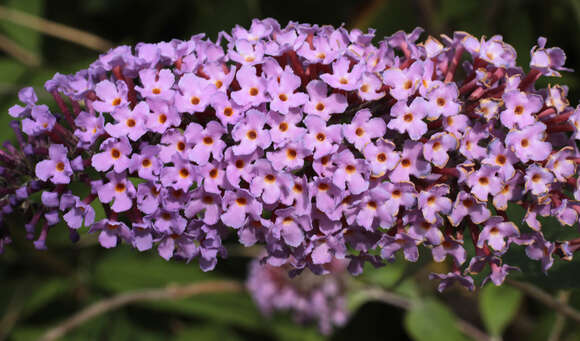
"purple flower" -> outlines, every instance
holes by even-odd
[[[541,72],[543,74],[547,76],[554,76],[559,77],[562,75],[557,71],[572,71],[571,69],[563,67],[566,59],[566,55],[562,49],[555,47],[546,49],[545,47],[547,40],[545,37],[539,37],[537,41],[538,45],[533,47],[530,53],[531,56],[530,67]]]
[[[268,82],[268,92],[273,100],[270,103],[270,109],[285,114],[289,113],[290,108],[295,108],[304,105],[309,99],[307,94],[300,92],[295,92],[297,88],[299,88],[301,84],[300,77],[296,76],[290,67],[286,66],[285,70],[278,76],[278,79],[273,79]]]
[[[158,71],[154,69],[144,69],[139,72],[139,76],[143,87],[138,87],[134,88],[145,98],[150,99],[161,99],[168,102],[172,100],[175,92],[172,88],[175,80],[174,74],[168,69],[163,69]]]
[[[383,74],[383,82],[390,87],[390,95],[400,101],[404,101],[417,90],[421,79],[423,64],[415,61],[408,69],[402,70],[398,68],[391,68],[386,70]]]
[[[154,181],[157,180],[162,164],[158,157],[160,150],[159,146],[153,146],[145,144],[146,145],[141,146],[139,155],[136,153],[132,155],[130,164],[129,168],[130,172],[136,172],[141,178]]]
[[[238,189],[233,191],[226,191],[223,197],[222,204],[222,208],[224,212],[221,216],[221,220],[224,224],[233,228],[238,229],[246,224],[249,215],[252,219],[258,219],[262,213],[262,204],[253,197],[247,190],[242,189]]]
[[[448,195],[450,190],[448,185],[440,184],[441,185],[436,185],[427,191],[420,191],[417,204],[427,222],[431,224],[434,224],[438,217],[438,213],[448,214],[451,210],[452,206],[451,200],[444,195]]]
[[[403,224],[409,224],[408,235],[413,238],[419,241],[425,241],[434,246],[439,245],[445,240],[441,230],[442,220],[438,215],[434,222],[430,223],[424,219],[420,211],[413,211],[403,216]]]
[[[461,107],[458,101],[458,91],[456,83],[445,83],[433,88],[426,96],[429,101],[429,109],[428,119],[433,120],[438,118],[442,115],[445,117],[453,116],[459,113]]]
[[[36,175],[40,180],[45,181],[49,180],[55,184],[66,184],[70,183],[70,177],[74,174],[67,156],[68,150],[64,145],[58,144],[54,144],[49,147],[49,159],[41,161],[36,165],[35,172]]]
[[[70,200],[74,202],[67,208],[71,208],[67,213],[63,215],[63,218],[71,229],[77,229],[83,226],[83,221],[85,226],[90,226],[93,224],[96,215],[94,209],[88,204],[75,196],[69,195]],[[65,201],[65,197],[63,194],[63,200],[62,198],[60,208],[63,212],[65,208],[63,206],[62,201]]]
[[[480,169],[476,171],[468,177],[466,182],[471,188],[471,192],[479,201],[486,202],[489,194],[495,195],[501,191],[503,187],[501,179],[497,175],[498,167],[494,166],[483,165]]]
[[[345,150],[331,157],[336,164],[337,168],[332,178],[332,183],[342,190],[345,190],[347,183],[349,191],[353,194],[359,194],[368,189],[369,185],[368,181],[366,179],[368,176],[368,168],[363,159],[355,159],[354,155],[348,150]]]
[[[329,85],[334,88],[350,91],[357,89],[359,86],[360,79],[364,70],[364,66],[361,62],[356,64],[351,68],[351,61],[346,56],[342,56],[335,61],[332,65],[333,73],[331,74],[323,74],[319,77]]]
[[[256,106],[269,100],[266,96],[267,82],[265,79],[256,75],[256,68],[252,66],[243,66],[237,71],[236,78],[241,88],[240,90],[232,92],[231,97],[236,103],[243,106],[247,105]]]
[[[292,182],[291,177],[285,173],[279,173],[273,168],[271,163],[265,160],[259,160],[255,162],[252,170],[253,176],[250,186],[250,192],[257,197],[261,197],[265,204],[273,204],[279,201],[282,197],[287,195]]]
[[[302,121],[302,113],[290,112],[284,115],[274,112],[270,112],[267,117],[267,123],[271,128],[270,133],[272,141],[276,147],[285,145],[287,142],[291,142],[299,140],[303,138],[306,131],[306,129],[296,125]]]
[[[318,80],[312,80],[306,87],[310,99],[304,106],[304,112],[308,114],[318,116],[324,120],[328,120],[331,114],[340,113],[344,112],[348,105],[346,98],[340,94],[332,94],[328,95],[328,89],[325,82]]]
[[[327,126],[325,122],[322,118],[315,116],[308,116],[303,120],[309,132],[304,136],[304,146],[315,153],[313,157],[317,159],[333,152],[333,144],[339,142],[342,138],[341,129],[341,125],[333,125]]]
[[[473,291],[475,288],[473,278],[462,274],[458,271],[450,272],[446,274],[440,274],[432,273],[428,276],[430,280],[437,279],[442,280],[438,286],[438,291],[442,292],[445,290],[455,282],[457,282],[470,291]]]
[[[506,222],[502,217],[496,216],[491,216],[486,222],[485,226],[479,235],[476,246],[482,248],[485,242],[496,251],[503,253],[509,245],[505,241],[506,238],[516,237],[519,236],[519,231],[515,224],[511,222]]]
[[[502,176],[503,180],[508,180],[512,178],[515,174],[515,170],[514,166],[518,161],[518,159],[514,153],[503,145],[502,141],[498,139],[495,139],[489,144],[488,149],[489,151],[488,156],[481,161],[483,163],[491,166],[495,166],[499,167],[498,173]]]
[[[208,82],[206,79],[198,77],[191,73],[186,73],[179,80],[178,85],[180,92],[175,95],[175,106],[178,112],[183,113],[188,113],[192,114],[198,112],[203,112],[206,108],[216,90],[215,85]]]
[[[457,149],[458,145],[458,139],[454,135],[442,132],[441,133],[437,133],[432,136],[431,137],[428,142],[423,145],[423,156],[425,160],[430,162],[434,165],[439,168],[444,168],[449,160],[449,156],[448,152]]]
[[[191,163],[187,160],[182,158],[178,155],[174,154],[172,158],[173,166],[171,167],[166,167],[161,170],[160,176],[162,184],[167,187],[168,186],[173,188],[179,190],[187,191],[192,185],[196,176],[196,170]]]
[[[117,109],[128,105],[127,98],[128,90],[126,84],[122,81],[118,81],[114,83],[108,80],[104,80],[96,84],[95,90],[96,96],[100,99],[92,103],[93,108],[99,112],[104,112],[111,113]]]
[[[550,143],[544,141],[546,127],[542,122],[537,122],[520,130],[508,132],[506,139],[506,145],[510,147],[522,162],[528,162],[529,160],[538,161],[543,161],[549,156],[552,150],[552,147]]]
[[[544,168],[533,164],[527,168],[524,178],[525,180],[525,192],[530,191],[533,195],[537,196],[541,196],[548,192],[553,181],[554,177],[551,172]]]
[[[31,118],[24,118],[22,121],[22,131],[26,134],[30,136],[36,136],[46,132],[52,131],[52,130],[56,123],[56,119],[49,110],[48,106],[44,105],[38,105],[32,107],[31,114]]]
[[[11,117],[17,118],[21,118],[29,115],[31,110],[35,105],[38,100],[38,98],[33,88],[31,87],[25,87],[18,91],[18,99],[27,106],[23,107],[17,104],[9,108],[8,112]]]
[[[395,150],[395,145],[391,141],[383,139],[378,139],[375,146],[375,144],[371,142],[364,147],[363,153],[367,162],[370,163],[371,174],[378,177],[384,175],[388,171],[394,169],[400,160],[400,156]]]
[[[220,137],[227,131],[222,125],[215,121],[210,121],[207,125],[205,129],[200,125],[196,123],[190,123],[185,131],[184,135],[189,144],[192,144],[194,147],[188,151],[188,159],[200,165],[204,165],[208,163],[211,155],[214,160],[221,161],[223,156],[223,151],[226,146],[225,142]]]
[[[402,249],[405,259],[412,262],[417,262],[419,255],[417,245],[417,241],[406,234],[397,233],[394,237],[387,234],[384,234],[378,244],[382,247],[381,252],[381,257],[386,260],[394,260],[396,252]]]
[[[245,118],[234,126],[232,133],[232,138],[241,144],[233,146],[233,153],[236,155],[247,155],[252,153],[258,148],[266,149],[271,143],[270,133],[264,126],[266,122],[266,118],[263,113],[254,109],[250,109],[246,114]]]
[[[453,209],[451,213],[452,214],[447,217],[453,226],[458,226],[461,222],[465,216],[469,216],[472,222],[476,224],[480,224],[486,221],[491,215],[490,211],[487,209],[485,204],[477,202],[473,196],[467,192],[461,191],[457,196],[454,205]]]
[[[386,124],[382,118],[371,118],[372,115],[369,109],[364,109],[357,112],[351,123],[342,127],[343,134],[347,141],[355,145],[355,146],[359,151],[363,150],[364,146],[371,142],[371,139],[384,136],[386,129]]]
[[[132,150],[127,137],[123,136],[118,139],[116,138],[109,138],[102,143],[100,147],[101,153],[94,154],[91,160],[92,166],[98,171],[108,171],[112,166],[115,172],[120,173],[127,169],[130,165],[130,155]]]
[[[279,209],[275,211],[276,216],[276,220],[270,231],[276,239],[283,240],[288,246],[297,247],[303,242],[305,237],[304,230],[308,230],[311,224],[310,224],[308,216],[295,216],[293,208],[287,209]]]
[[[124,223],[107,219],[104,219],[100,221],[93,224],[89,229],[89,233],[94,233],[100,231],[98,239],[101,246],[105,248],[112,248],[117,246],[119,239],[124,240],[129,243],[131,239],[131,231]]]
[[[396,182],[410,181],[409,175],[412,175],[420,178],[426,175],[431,171],[431,167],[429,163],[424,161],[420,158],[422,153],[422,144],[418,142],[406,141],[403,147],[403,151],[402,151],[399,164],[397,166],[392,172],[390,176],[391,181]]]
[[[132,110],[127,106],[119,108],[112,113],[113,118],[116,120],[116,124],[107,123],[105,126],[105,131],[113,137],[119,138],[125,136],[126,136],[133,141],[139,140],[147,131],[146,126],[146,120],[150,115],[149,105],[145,102],[141,102]]]
[[[423,120],[427,114],[427,102],[422,97],[418,97],[413,100],[413,102],[408,106],[405,101],[398,101],[391,110],[391,115],[396,117],[390,121],[387,128],[399,131],[401,133],[407,132],[412,141],[416,141],[422,137],[427,131],[427,124]]]
[[[541,96],[528,94],[517,90],[513,90],[505,93],[503,97],[506,109],[500,113],[500,118],[503,125],[510,129],[517,127],[517,128],[521,129],[533,124],[536,123],[536,119],[533,114],[537,112],[542,108],[543,102]]]
[[[432,251],[433,258],[436,262],[440,262],[444,261],[449,254],[459,266],[466,261],[467,254],[463,246],[461,241],[446,238],[443,242],[433,248]]]
[[[175,106],[171,105],[164,101],[160,100],[153,100],[149,102],[150,108],[152,112],[145,118],[146,122],[146,128],[151,131],[162,134],[166,131],[171,127],[175,127],[179,126],[181,122],[181,118]]]
[[[204,223],[208,225],[215,225],[219,220],[221,212],[221,197],[216,194],[203,191],[200,187],[192,192],[185,210],[185,216],[190,219],[203,212],[203,218],[201,218]]]
[[[99,200],[104,203],[108,203],[114,200],[113,204],[110,208],[115,212],[123,212],[129,210],[132,206],[132,199],[135,198],[136,191],[133,185],[126,176],[127,175],[113,172],[109,172],[107,175],[108,182],[102,185],[98,190]]]
[[[215,109],[216,115],[223,125],[226,126],[229,124],[234,125],[243,117],[243,113],[245,110],[246,106],[239,105],[233,101],[230,101],[228,97],[225,93],[219,91],[213,95],[211,99],[211,106]]]
[[[105,121],[103,115],[96,116],[88,113],[84,111],[81,111],[74,121],[76,126],[79,127],[74,131],[74,135],[79,139],[78,147],[88,148],[93,145],[96,141],[98,137],[102,135],[104,131],[104,125]]]

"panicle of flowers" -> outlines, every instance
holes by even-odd
[[[564,69],[565,55],[560,48],[546,48],[545,37],[532,49],[529,73],[516,65],[516,51],[499,36],[478,39],[464,32],[418,42],[421,28],[407,34],[401,31],[373,45],[374,32],[290,22],[285,28],[273,19],[254,20],[249,29],[237,26],[229,33],[222,32],[215,43],[200,34],[185,40],[122,46],[108,51],[86,69],[71,75],[56,74],[44,87],[54,98],[55,106],[40,104],[32,87],[19,91],[20,104],[9,109],[17,142],[5,143],[0,155],[0,252],[11,239],[10,215],[17,214],[26,219],[25,234],[39,250],[46,247],[47,233],[62,221],[76,242],[83,227],[96,234],[102,247],[110,248],[125,243],[143,251],[155,248],[163,258],[198,259],[202,270],[213,270],[218,258],[227,256],[223,241],[234,233],[242,245],[264,244],[266,253],[262,261],[270,266],[284,266],[296,274],[307,268],[316,274],[325,274],[334,259],[347,260],[350,273],[360,274],[364,263],[384,264],[400,253],[410,262],[419,259],[418,247],[429,249],[435,262],[448,261],[453,271],[431,276],[443,280],[440,289],[455,281],[473,287],[471,275],[488,270],[488,279],[499,285],[514,267],[504,264],[501,257],[513,244],[523,245],[529,258],[541,261],[544,271],[552,265],[554,255],[568,260],[580,246],[580,240],[546,241],[540,217],[554,216],[564,225],[575,226],[580,212],[576,140],[580,138],[580,110],[569,106],[566,86],[534,87],[539,76],[558,76]],[[522,221],[509,222],[506,212],[510,204],[520,205],[527,211]],[[473,243],[475,255],[468,254],[464,243]],[[95,212],[101,205],[104,217]]]
[[[348,264],[347,260],[340,260],[335,258],[326,264],[327,274],[318,276],[308,272],[303,272],[295,277],[289,278],[287,273],[293,269],[287,265],[280,267],[260,263],[260,259],[254,259],[250,264],[246,285],[252,297],[263,314],[270,315],[279,311],[287,311],[291,313],[295,321],[299,323],[316,322],[321,333],[328,334],[336,327],[340,327],[347,322],[349,315],[347,304],[348,273],[346,268]]]

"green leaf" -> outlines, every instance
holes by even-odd
[[[184,330],[180,332],[174,340],[177,341],[201,340],[208,341],[221,341],[225,340],[232,341],[242,341],[243,339],[234,332],[227,327],[215,324],[217,325],[208,325],[196,327],[189,328]]]
[[[27,315],[33,313],[37,310],[41,308],[45,305],[49,303],[53,300],[62,295],[68,290],[69,284],[66,280],[62,279],[52,279],[54,280],[49,280],[43,283],[38,287],[30,291],[28,298],[24,304],[23,309],[23,315]]]
[[[1,21],[0,23],[3,30],[7,35],[22,47],[38,55],[42,54],[41,53],[42,34],[35,30],[6,21]],[[3,3],[6,7],[24,12],[31,15],[39,16],[43,16],[44,10],[44,0],[7,0]]]
[[[479,307],[482,318],[487,330],[494,336],[500,336],[512,320],[519,308],[522,300],[522,294],[516,289],[506,285],[500,286],[496,286],[492,284],[487,284],[481,291],[479,297]]]
[[[220,276],[215,272],[202,272],[196,263],[185,264],[175,261],[166,261],[151,251],[144,254],[131,250],[117,249],[97,266],[95,279],[97,284],[106,289],[116,292],[122,292],[148,288],[162,288],[177,283],[184,284],[212,280],[219,280]],[[148,302],[139,304],[152,309],[201,317],[224,323],[229,323],[252,328],[263,328],[262,317],[249,296],[244,293],[217,293],[200,295],[188,299]]]
[[[406,314],[404,320],[405,327],[409,335],[416,341],[443,341],[466,340],[457,327],[455,316],[447,307],[433,299],[428,298],[422,301],[417,301]]]

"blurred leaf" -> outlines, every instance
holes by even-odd
[[[441,3],[439,13],[440,19],[444,21],[448,21],[457,18],[464,18],[470,15],[479,8],[480,3],[476,1],[452,0],[442,0]]]
[[[313,327],[306,327],[302,326],[298,327],[295,322],[287,320],[282,321],[280,320],[274,321],[272,327],[276,336],[276,340],[287,341],[321,341],[326,339],[318,330]]]
[[[144,254],[140,254],[133,250],[125,250],[119,249],[99,263],[96,270],[95,281],[103,288],[117,292],[121,292],[149,288],[162,288],[172,284],[179,283],[185,284],[203,281],[221,279],[216,272],[202,272],[196,263],[186,264],[175,261],[168,262],[156,255],[152,255],[152,251]],[[216,321],[254,328],[261,327],[263,319],[248,295],[244,293],[218,293],[201,295],[186,299],[149,302],[140,304],[153,309],[208,318]]]
[[[174,340],[175,341],[203,340],[204,341],[225,341],[223,340],[232,341],[239,341],[244,340],[234,332],[225,326],[217,325],[210,324],[210,325],[199,326],[199,327],[188,328],[180,332]]]
[[[398,261],[379,268],[374,268],[370,263],[366,263],[361,279],[366,282],[373,284],[378,285],[385,288],[389,288],[393,286],[400,279],[403,274],[405,268],[403,262]]]
[[[421,301],[417,301],[406,314],[404,320],[405,327],[409,335],[416,341],[443,341],[466,340],[457,327],[455,318],[453,314],[447,307],[431,298]]]
[[[10,339],[14,341],[22,341],[37,340],[41,336],[42,336],[46,329],[38,327],[23,326],[13,330],[13,331],[10,335]]]
[[[53,279],[45,282],[40,285],[33,290],[29,290],[28,298],[24,304],[23,309],[23,315],[27,315],[33,313],[52,301],[53,300],[67,292],[69,287],[69,283],[64,279]]]
[[[5,21],[0,21],[1,27],[7,35],[20,45],[30,51],[38,55],[41,55],[41,48],[42,36],[38,31]],[[44,5],[44,0],[7,0],[3,3],[6,7],[18,10],[36,16],[43,16],[45,4]]]
[[[494,336],[500,336],[512,320],[519,309],[522,299],[522,294],[518,290],[506,285],[500,286],[496,286],[492,284],[487,284],[481,291],[479,297],[479,308],[482,319],[488,331]]]

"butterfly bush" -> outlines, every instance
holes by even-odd
[[[49,230],[67,228],[74,242],[83,228],[96,235],[105,249],[127,243],[140,251],[156,249],[162,258],[197,259],[204,272],[214,268],[218,258],[227,256],[223,241],[235,234],[243,246],[264,245],[266,254],[261,260],[269,268],[251,272],[260,278],[282,266],[294,275],[307,268],[315,274],[327,274],[338,259],[355,275],[361,273],[366,262],[379,266],[393,261],[399,252],[407,261],[418,261],[420,246],[437,262],[448,261],[452,272],[430,275],[439,280],[441,290],[455,281],[473,289],[473,275],[481,272],[498,286],[515,267],[502,262],[502,256],[514,245],[521,245],[529,258],[540,261],[544,271],[551,267],[555,256],[570,260],[580,241],[547,241],[541,217],[555,216],[562,225],[574,226],[578,219],[580,194],[576,166],[580,159],[575,143],[580,137],[580,111],[568,105],[566,86],[555,85],[536,90],[535,81],[542,76],[560,76],[566,56],[559,47],[546,48],[546,39],[541,37],[531,51],[530,72],[516,65],[516,51],[499,36],[479,39],[462,32],[418,42],[422,29],[407,33],[400,31],[373,45],[374,32],[290,22],[285,28],[273,19],[254,20],[249,29],[237,26],[229,33],[221,32],[215,43],[200,34],[189,39],[115,47],[86,68],[72,75],[56,74],[44,87],[54,97],[54,106],[42,105],[31,87],[19,91],[20,104],[9,109],[16,138],[0,151],[0,251],[19,227],[8,225],[12,215],[24,220],[24,233],[37,249],[45,249]],[[509,221],[506,211],[515,204],[526,210],[522,221]],[[253,279],[251,288],[272,286],[271,282]],[[267,297],[263,309],[273,308]]]
[[[334,327],[343,326],[347,322],[349,315],[347,304],[348,275],[347,268],[348,262],[345,258],[341,260],[335,258],[327,265],[328,273],[324,275],[315,275],[310,272],[304,272],[292,278],[288,277],[287,272],[293,268],[287,265],[281,267],[273,266],[268,264],[262,265],[258,259],[253,260],[250,264],[247,286],[249,291],[260,310],[266,315],[270,315],[277,311],[290,311],[295,321],[302,324],[312,322],[317,322],[319,330],[325,334],[330,334]]]

